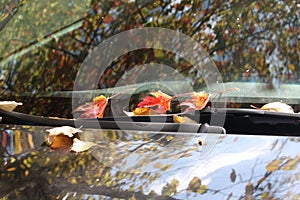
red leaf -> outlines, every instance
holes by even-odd
[[[192,94],[190,99],[186,99],[183,103],[180,104],[180,106],[185,106],[189,107],[184,111],[195,110],[202,110],[207,104],[209,100],[210,96],[210,95],[204,92],[194,93],[196,92],[192,93]]]
[[[107,105],[108,99],[104,96],[103,95],[95,97],[92,103],[87,103],[78,107],[74,112],[83,112],[80,116],[80,118],[84,118],[88,119],[93,118],[103,118],[103,116],[105,109]]]
[[[139,103],[137,107],[140,108],[145,107],[152,108],[157,106],[158,107],[154,109],[154,111],[161,114],[166,112],[166,111],[170,110],[170,103],[172,99],[172,97],[160,91],[156,92],[153,92],[149,93],[153,96],[148,96],[144,98],[142,102]]]

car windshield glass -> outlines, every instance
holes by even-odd
[[[212,95],[210,101],[222,103],[213,106],[240,108],[249,108],[252,104],[258,108],[264,104],[277,101],[289,104],[297,111],[299,99],[299,5],[294,1],[259,2],[253,1],[244,2],[212,1],[93,1],[41,1],[11,1],[1,4],[0,33],[0,81],[1,100],[6,101],[10,100],[23,103],[16,110],[24,113],[47,116],[73,118],[74,110],[81,105],[92,101],[97,96],[102,95],[119,101],[113,106],[121,108],[116,114],[133,111],[149,92],[160,92],[177,97],[173,107],[162,111],[159,106],[154,108],[157,113],[180,112],[193,107],[186,99],[186,94],[203,91]],[[203,106],[197,106],[198,111]]]

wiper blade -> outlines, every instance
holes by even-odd
[[[141,117],[119,117],[113,118],[91,119],[72,119],[52,118],[25,114],[17,112],[9,111],[4,110],[0,109],[1,123],[6,124],[28,125],[43,126],[81,126],[85,128],[107,129],[126,130],[148,131],[167,132],[192,133],[206,133],[225,134],[226,132],[224,128],[219,126],[211,126],[207,124],[198,123],[194,124],[185,124],[175,123],[171,121],[172,115],[166,116],[156,116],[156,119],[150,123],[149,122],[150,117],[146,116]],[[151,115],[151,120],[153,117]]]
[[[127,127],[127,129],[152,131],[185,132],[193,133],[202,132],[201,128],[205,124],[209,125],[209,127],[217,127],[215,131],[217,133],[222,133],[233,134],[262,135],[300,136],[300,114],[296,113],[284,113],[250,109],[215,108],[217,109],[206,109],[200,112],[186,113],[179,115],[181,116],[185,116],[198,123],[195,124],[176,124],[173,120],[173,115],[141,116],[125,117],[116,117],[96,119],[71,119],[51,118],[25,114],[16,112],[12,112],[0,110],[0,115],[2,118],[2,123],[34,125],[55,126],[62,126],[66,125],[73,126],[78,126],[83,125],[84,127],[108,129],[123,129]],[[212,114],[216,118],[225,118],[224,124],[223,126],[214,124],[211,122]],[[213,128],[205,130],[212,133]]]
[[[190,114],[185,114],[190,118],[198,122],[205,123],[209,123],[213,114],[217,117],[221,117],[225,116],[225,120],[224,127],[229,134],[244,134],[267,135],[275,135],[296,136],[300,136],[300,114],[296,113],[287,113],[267,111],[262,110],[248,109],[219,108],[207,110]]]

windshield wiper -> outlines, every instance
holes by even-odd
[[[172,115],[164,116],[150,116],[128,117],[105,118],[99,119],[74,119],[52,118],[25,114],[17,112],[9,111],[0,109],[1,123],[6,124],[26,125],[41,126],[81,126],[85,128],[107,129],[126,130],[148,131],[167,132],[192,133],[206,133],[225,134],[226,132],[224,128],[219,126],[210,126],[209,124],[205,123],[186,124],[174,123]]]
[[[209,132],[222,133],[233,134],[262,135],[273,135],[296,136],[300,136],[300,114],[296,113],[286,113],[249,109],[216,108],[214,109],[208,109],[198,112],[180,114],[180,116],[185,116],[196,122],[195,124],[191,123],[187,124],[180,124],[174,123],[173,115],[139,116],[135,116],[129,117],[125,116],[121,117],[112,117],[97,119],[72,119],[52,118],[7,111],[3,110],[0,110],[0,115],[2,118],[2,123],[33,125],[56,126],[62,126],[66,125],[73,126],[78,126],[83,125],[83,127],[97,128],[101,127],[103,129],[120,129],[125,127],[130,130],[160,131],[177,132],[187,132],[191,133],[204,132]],[[215,124],[211,122],[212,116],[216,119],[224,119],[224,124]]]
[[[225,122],[223,127],[225,128],[228,134],[237,134],[272,135],[300,136],[300,114],[296,113],[287,113],[267,111],[262,110],[248,109],[221,108],[214,109],[208,109],[198,112],[191,114],[184,114],[197,122],[205,123],[209,123],[213,114],[216,118],[225,116]]]

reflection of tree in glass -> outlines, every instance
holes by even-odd
[[[187,4],[183,2],[139,1],[128,2],[114,1],[93,1],[86,16],[79,20],[83,24],[67,34],[53,38],[43,45],[38,46],[39,40],[34,41],[35,48],[18,57],[16,55],[22,48],[13,53],[15,60],[4,64],[2,72],[1,91],[1,96],[19,96],[26,91],[34,96],[46,92],[72,90],[74,78],[78,69],[89,51],[107,38],[125,30],[142,27],[162,27],[177,30],[191,37],[201,44],[214,59],[225,81],[257,81],[268,82],[271,88],[277,87],[282,82],[296,82],[298,75],[298,63],[299,51],[297,47],[297,29],[299,25],[297,4],[292,1],[263,2],[249,1],[245,4],[238,1],[225,1],[191,2]],[[184,62],[168,53],[157,50],[142,50],[135,52],[131,52],[123,56],[114,62],[99,81],[99,87],[112,87],[124,72],[141,63],[157,62],[172,66],[188,77],[196,88],[204,85],[202,74],[197,72],[191,64]],[[22,108],[24,112],[56,116],[70,114],[70,103],[64,99],[42,98],[36,99],[20,97],[28,107]],[[46,7],[39,12],[26,6],[27,1],[22,1],[22,7],[26,8],[26,19],[33,19],[36,27],[49,25],[44,20],[44,12],[53,17],[62,17]],[[76,7],[72,10],[60,10],[74,7],[51,5],[59,7],[55,11],[68,15],[83,10]],[[32,24],[25,23],[13,32],[25,36]],[[53,101],[61,105],[60,114],[51,106],[43,106]],[[77,25],[70,23],[69,28]],[[8,57],[2,57],[2,62]],[[55,19],[56,23],[62,19]],[[61,30],[68,24],[64,24]],[[19,38],[13,38],[15,42]],[[7,41],[13,41],[8,38]]]

